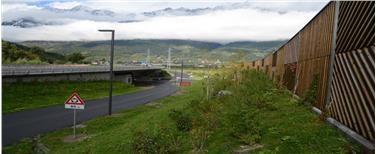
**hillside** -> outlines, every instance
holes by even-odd
[[[171,52],[172,60],[178,62],[182,56],[189,63],[198,63],[203,60],[207,59],[208,61],[213,62],[218,59],[222,61],[230,61],[249,60],[261,57],[277,48],[286,41],[276,41],[256,42],[252,41],[234,42],[226,44],[221,44],[217,43],[187,40],[115,40],[115,63],[122,63],[132,61],[145,61],[148,48],[151,52],[151,60],[155,63],[161,63],[166,61],[168,53],[168,48],[171,48]],[[84,60],[91,61],[105,59],[109,56],[109,49],[110,41],[66,41],[62,42],[56,41],[27,41],[20,43],[27,46],[39,46],[45,49],[46,51],[65,55],[78,52],[88,57]]]
[[[65,58],[63,55],[56,53],[47,52],[42,48],[35,46],[29,47],[15,43],[13,43],[6,41],[2,41],[2,63],[5,64],[9,63],[16,64],[36,64],[57,63],[65,63]]]

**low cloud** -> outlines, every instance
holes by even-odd
[[[76,21],[70,24],[54,26],[44,26],[32,28],[20,28],[9,26],[3,26],[3,38],[16,41],[33,40],[97,40],[106,39],[102,33],[97,32],[97,29],[106,28],[112,28],[116,30],[116,39],[123,39],[189,39],[211,41],[217,41],[222,42],[240,40],[257,40],[261,41],[268,40],[285,39],[291,37],[300,29],[314,16],[315,12],[289,12],[284,14],[280,14],[273,12],[263,12],[255,10],[249,10],[244,9],[240,10],[218,12],[197,16],[171,17],[161,17],[142,22],[130,23],[97,22],[93,21]]]
[[[49,4],[50,7],[61,9],[70,9],[76,6],[81,5],[81,3],[76,1],[70,1],[66,2],[54,2]]]
[[[28,28],[22,28],[11,26],[2,26],[2,35],[3,39],[14,41],[39,40],[53,40],[57,41],[80,40],[102,40],[109,39],[108,34],[101,33],[96,30],[101,29],[107,29],[111,28],[116,30],[116,39],[186,39],[207,41],[222,42],[240,41],[251,40],[260,41],[284,39],[290,38],[302,28],[318,11],[290,11],[286,12],[268,11],[256,8],[244,8],[232,10],[218,11],[196,16],[165,16],[152,18],[148,20],[131,23],[120,23],[112,21],[96,21],[88,19],[70,20],[67,24],[61,25],[53,25]]]

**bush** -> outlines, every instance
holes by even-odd
[[[132,148],[134,152],[134,153],[143,154],[156,154],[171,153],[175,153],[179,151],[181,146],[181,136],[176,130],[169,127],[160,127],[153,133],[152,133],[144,131],[140,131],[135,133],[132,140]]]
[[[316,74],[315,74],[308,90],[305,91],[303,98],[303,103],[306,102],[312,105],[314,105],[314,104],[316,100],[317,94],[317,90],[318,86],[319,76]]]
[[[67,60],[73,63],[82,63],[85,58],[81,53],[73,53],[67,56]]]
[[[261,139],[261,137],[259,133],[255,133],[253,134],[246,134],[242,135],[239,137],[241,141],[245,143],[245,144],[252,145],[256,143],[259,143]]]
[[[194,128],[191,132],[191,139],[193,150],[192,154],[193,153],[198,153],[203,152],[203,150],[207,143],[207,139],[208,139],[211,132],[209,130],[204,127],[196,127],[198,128]]]
[[[192,128],[192,120],[188,115],[184,114],[180,111],[176,110],[171,110],[169,114],[169,117],[173,120],[175,121],[177,129],[180,131],[190,131]]]
[[[133,141],[132,144],[133,151],[136,153],[143,154],[154,154],[162,153],[162,147],[159,142],[157,137],[151,135],[144,132],[136,132],[132,141]]]

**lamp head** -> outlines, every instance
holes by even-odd
[[[114,30],[106,29],[100,29],[97,31],[102,32],[114,32]]]

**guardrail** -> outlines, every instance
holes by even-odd
[[[16,75],[27,75],[48,74],[53,74],[68,73],[72,73],[99,72],[105,72],[110,70],[109,66],[97,66],[67,65],[3,65],[2,68],[2,74],[3,76]],[[119,71],[138,70],[143,70],[158,69],[162,69],[165,67],[159,66],[144,66],[137,65],[133,66],[116,66],[114,67],[114,71]]]

